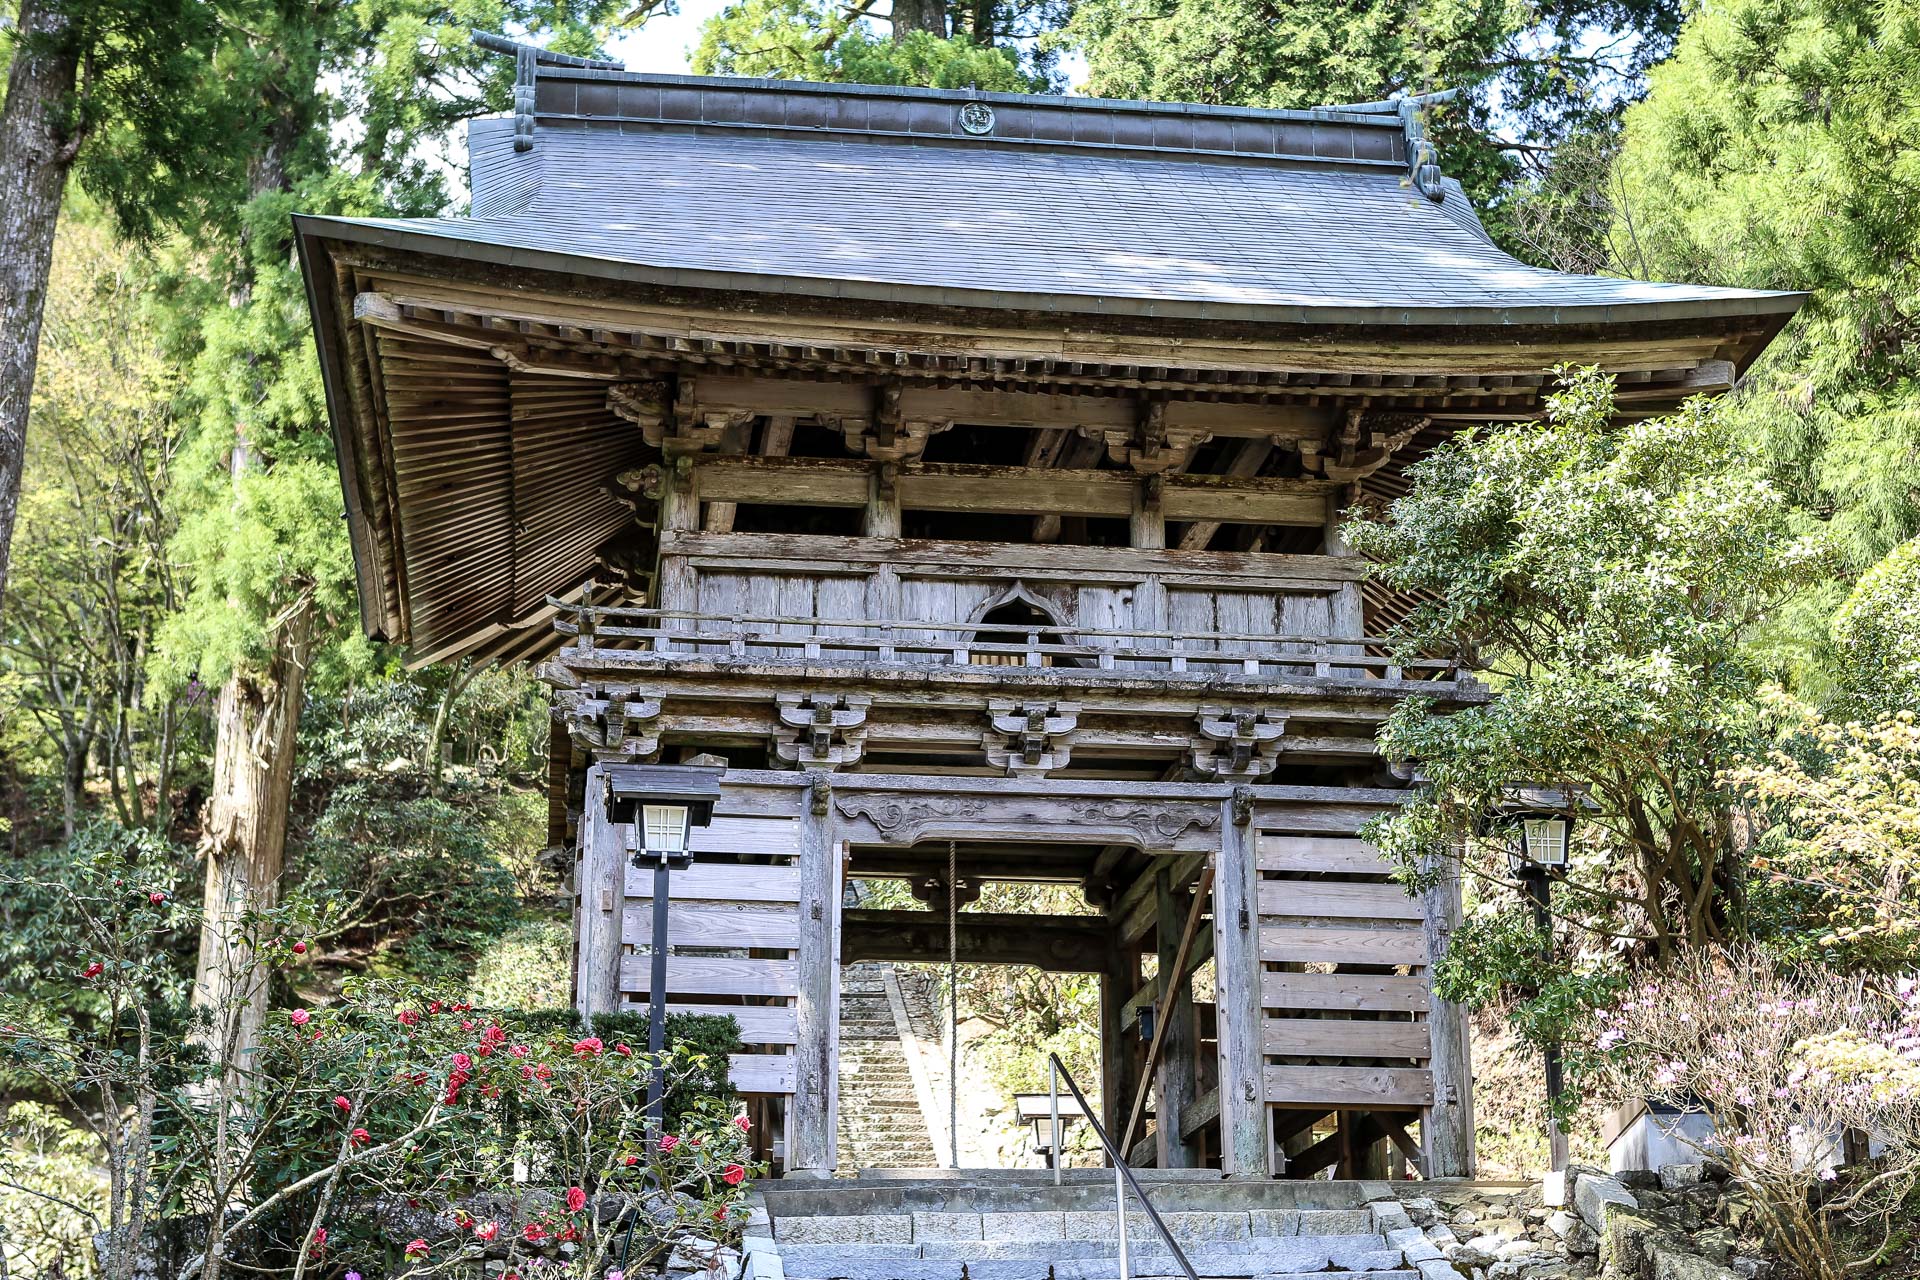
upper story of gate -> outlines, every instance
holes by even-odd
[[[369,635],[409,645],[415,658],[554,659],[607,754],[639,753],[661,713],[712,738],[774,732],[794,763],[827,764],[871,706],[915,707],[890,719],[901,752],[982,738],[1014,769],[1046,770],[1052,721],[1104,721],[1112,752],[1201,751],[1153,718],[1208,719],[1236,759],[1278,719],[1294,739],[1359,737],[1404,693],[1478,697],[1442,654],[1397,666],[1377,639],[1410,604],[1372,584],[1338,537],[1338,512],[1402,493],[1406,467],[1464,424],[1537,415],[1557,363],[1597,364],[1616,375],[1623,414],[1649,413],[1727,387],[1798,307],[1801,296],[1568,275],[1527,267],[1496,247],[1424,138],[1417,102],[1292,111],[629,74],[607,66],[555,65],[523,50],[515,116],[471,125],[472,214],[441,219],[297,219]]]

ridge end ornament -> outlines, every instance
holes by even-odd
[[[975,136],[985,136],[992,132],[996,123],[996,116],[991,106],[981,101],[973,101],[960,106],[958,113],[958,123],[965,133]]]

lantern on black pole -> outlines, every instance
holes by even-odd
[[[610,820],[625,827],[625,843],[635,868],[653,868],[652,907],[649,1049],[654,1065],[646,1102],[649,1130],[657,1137],[664,1127],[665,1068],[664,1063],[671,870],[687,868],[692,863],[691,828],[710,824],[713,806],[720,794],[719,771],[707,767],[664,765],[618,765],[607,767]]]
[[[1512,832],[1508,852],[1509,868],[1530,903],[1541,942],[1540,958],[1544,964],[1552,960],[1551,879],[1566,872],[1576,804],[1567,791],[1532,787],[1510,787],[1492,814],[1490,826]],[[1563,1170],[1569,1161],[1568,1142],[1555,1113],[1563,1085],[1559,1045],[1550,1043],[1544,1050],[1544,1069],[1548,1106],[1548,1129],[1551,1169]]]

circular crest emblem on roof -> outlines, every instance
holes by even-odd
[[[995,115],[991,107],[985,103],[976,101],[964,104],[960,109],[958,115],[959,124],[966,133],[973,135],[984,135],[991,132],[995,124]]]

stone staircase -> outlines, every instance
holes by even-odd
[[[883,963],[863,963],[843,967],[840,1014],[840,1093],[837,1143],[840,1168],[932,1168],[939,1164],[909,1067],[889,986],[890,966]]]
[[[1044,1171],[961,1170],[942,1178],[923,1170],[875,1171],[830,1183],[768,1183],[762,1189],[770,1239],[748,1268],[756,1280],[780,1274],[788,1280],[1111,1280],[1118,1276],[1118,1226],[1110,1171],[1070,1169],[1061,1187]],[[1330,1280],[1329,1273],[1357,1274],[1367,1280],[1436,1280],[1452,1271],[1409,1219],[1386,1182],[1228,1182],[1207,1171],[1142,1171],[1140,1176],[1161,1216],[1200,1276],[1230,1280]],[[1138,1280],[1184,1275],[1137,1202],[1129,1198],[1130,1274]]]

